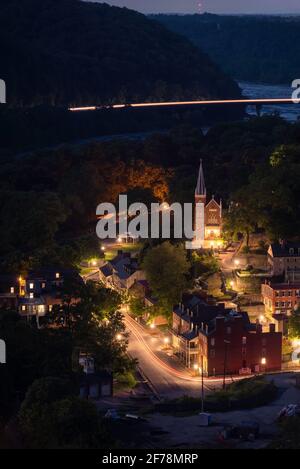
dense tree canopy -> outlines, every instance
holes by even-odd
[[[7,0],[2,2],[1,15],[1,32],[0,37],[2,49],[1,76],[8,84],[8,103],[15,106],[48,104],[53,105],[88,104],[141,101],[147,99],[156,99],[239,96],[239,90],[236,84],[229,78],[204,54],[183,37],[167,30],[159,23],[131,10],[112,7],[106,4],[89,3],[76,0]]]
[[[152,292],[158,299],[164,313],[167,315],[171,313],[173,305],[181,301],[182,294],[187,286],[187,278],[190,268],[190,264],[187,259],[187,255],[186,251],[182,245],[177,246],[173,245],[169,242],[164,243],[148,250],[144,258],[142,266],[146,273]]]

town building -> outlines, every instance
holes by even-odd
[[[25,278],[19,277],[20,291],[18,297],[18,310],[21,315],[28,317],[33,316],[40,317],[44,316],[52,311],[54,305],[60,305],[62,301],[61,296],[62,288],[66,281],[73,282],[79,284],[83,282],[78,273],[72,269],[49,268],[38,271],[31,271]],[[77,302],[76,297],[71,302]]]
[[[300,282],[300,243],[282,241],[279,243],[275,243],[271,244],[268,250],[268,265],[272,276],[282,276],[285,282]]]
[[[173,309],[172,344],[175,352],[188,368],[195,369],[203,367],[203,371],[206,376],[214,376],[226,374],[230,375],[255,373],[269,371],[277,371],[281,369],[282,356],[282,334],[275,331],[275,324],[271,324],[268,332],[263,332],[262,325],[251,323],[247,313],[226,309],[224,305],[208,305],[203,299],[191,295]]]
[[[279,283],[267,281],[261,287],[263,302],[265,306],[266,315],[272,316],[276,323],[276,329],[284,334],[288,334],[288,317],[292,315],[295,310],[300,306],[300,282],[292,284],[293,283]]]
[[[195,248],[216,249],[222,247],[222,201],[218,202],[216,201],[214,196],[208,201],[203,168],[203,164],[201,159],[197,183],[195,191],[195,204],[201,204],[201,208],[199,212],[195,212],[194,228],[198,228],[197,238],[194,240]],[[198,221],[196,217],[200,217]]]
[[[129,290],[133,285],[136,281],[145,279],[145,274],[139,267],[137,258],[132,257],[130,252],[124,252],[119,249],[118,254],[115,258],[108,262],[100,268],[99,273],[100,280],[106,285],[119,291],[120,292],[124,292]]]
[[[2,274],[0,277],[0,307],[4,309],[10,309],[12,310],[17,308],[18,300],[18,296],[20,292],[20,284],[19,280],[17,276],[12,274]]]
[[[145,308],[145,313],[142,318],[144,322],[152,327],[167,325],[168,321],[166,317],[162,315],[150,314],[152,313],[151,309],[157,307],[158,300],[153,294],[150,288],[149,284],[147,280],[137,280],[134,284],[130,289],[130,295],[134,297],[138,298],[142,301]]]
[[[80,381],[80,397],[82,398],[98,400],[98,399],[106,397],[113,397],[113,377],[112,373],[108,372],[107,370],[95,371],[94,359],[87,354],[81,353],[79,357],[79,364],[81,365],[83,370],[83,374]]]

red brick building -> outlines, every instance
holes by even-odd
[[[291,315],[296,308],[300,306],[300,282],[294,284],[282,283],[275,283],[267,282],[264,284],[262,284],[262,293],[263,301],[265,306],[266,312],[273,315],[276,314],[282,314]]]
[[[286,335],[288,332],[288,317],[292,315],[295,310],[300,306],[300,282],[295,284],[283,283],[275,283],[267,282],[262,285],[262,296],[265,307],[266,315],[272,315],[276,323],[276,330]]]
[[[253,372],[276,371],[281,370],[282,354],[282,334],[275,331],[275,325],[271,325],[269,332],[263,332],[260,324],[251,324],[247,313],[225,309],[224,305],[210,306],[201,299],[193,296],[174,308],[173,315],[172,341],[175,352],[188,368],[195,368],[203,366],[204,372],[207,376],[223,375],[225,366],[226,374],[233,375]]]

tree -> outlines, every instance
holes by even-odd
[[[293,312],[293,313],[289,318],[288,324],[289,336],[292,338],[299,338],[300,336],[300,308],[297,309],[297,310]]]
[[[142,267],[145,271],[152,292],[158,299],[160,304],[163,308],[166,315],[170,314],[174,305],[180,301],[183,293],[187,286],[187,277],[189,273],[190,267],[185,250],[183,245],[173,245],[168,241],[158,246],[148,250],[143,260]]]
[[[68,382],[54,378],[48,378],[35,381],[29,389],[23,402],[19,414],[19,421],[21,430],[24,436],[26,445],[32,448],[99,448],[103,447],[104,442],[108,443],[106,434],[99,418],[95,405],[91,403],[74,396],[74,391]]]
[[[147,308],[145,307],[143,299],[137,296],[131,296],[129,303],[130,312],[136,317],[142,317],[145,313],[147,310]]]

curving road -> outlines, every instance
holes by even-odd
[[[161,336],[157,334],[153,335],[148,333],[147,330],[140,325],[127,314],[123,312],[126,328],[129,333],[129,346],[128,350],[131,357],[138,359],[139,365],[143,373],[148,379],[158,395],[163,398],[176,398],[184,395],[195,396],[201,396],[201,377],[193,377],[178,361],[161,350],[162,346]],[[223,380],[219,378],[215,379],[206,379],[204,381],[205,392],[214,390],[222,385]],[[232,382],[231,377],[226,380]]]

